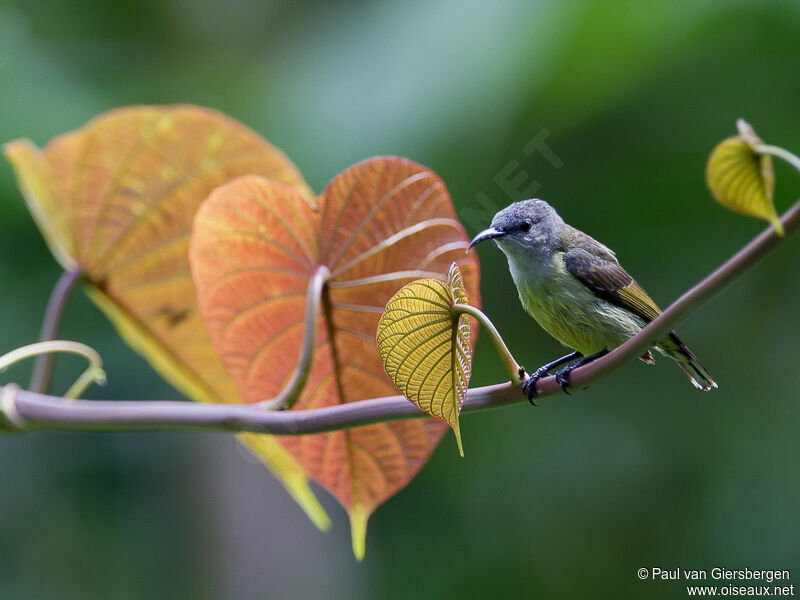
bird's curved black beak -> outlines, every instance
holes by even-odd
[[[479,243],[486,240],[491,239],[502,237],[506,235],[506,232],[493,228],[489,228],[482,231],[477,235],[475,237],[468,246],[468,250],[470,249]]]

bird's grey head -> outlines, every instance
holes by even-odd
[[[471,242],[470,247],[492,238],[509,258],[513,256],[537,254],[551,254],[558,241],[564,222],[554,209],[542,199],[531,199],[514,203],[498,212],[492,220],[491,227],[478,234]]]

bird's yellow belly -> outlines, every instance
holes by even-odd
[[[579,284],[571,289],[560,288],[557,292],[553,293],[546,289],[540,289],[533,293],[528,290],[520,289],[520,298],[524,307],[546,332],[568,347],[588,355],[607,349],[615,348],[634,335],[643,327],[644,322],[630,312],[599,298]]]

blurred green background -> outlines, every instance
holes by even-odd
[[[800,240],[792,239],[682,325],[679,332],[716,377],[721,389],[706,395],[694,391],[680,371],[662,359],[654,368],[635,363],[585,393],[463,418],[466,459],[461,460],[449,435],[417,478],[372,516],[364,564],[352,560],[346,515],[327,495],[324,502],[336,522],[330,534],[319,533],[257,461],[225,434],[26,435],[0,437],[0,598],[200,598],[685,597],[680,583],[639,581],[638,567],[793,569],[800,585],[800,460],[797,352]],[[0,141],[29,136],[40,144],[107,109],[124,104],[189,102],[215,107],[249,125],[287,152],[318,192],[336,172],[376,153],[407,155],[441,174],[471,235],[488,224],[495,210],[533,193],[552,202],[567,221],[607,243],[660,304],[666,305],[760,230],[764,224],[726,212],[712,201],[704,185],[704,162],[714,143],[735,132],[734,119],[746,116],[765,140],[800,152],[800,2],[724,1],[687,2],[410,0],[331,2],[176,0],[75,1],[11,0],[0,5]],[[7,164],[1,166],[0,181],[0,353],[35,340],[51,286],[59,273],[24,205]],[[110,383],[90,397],[176,398],[80,293],[71,302],[62,336],[90,343],[105,357]],[[501,252],[481,246],[484,304],[521,362],[534,367],[562,352],[521,310]],[[477,350],[473,385],[500,382],[505,374],[484,335]],[[800,195],[799,174],[777,165],[777,205],[783,210]],[[68,358],[59,362],[56,390],[63,390],[81,364]],[[11,369],[1,381],[27,381],[31,365]],[[550,152],[530,151],[533,139],[543,140]]]

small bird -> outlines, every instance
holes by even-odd
[[[514,203],[497,213],[492,220],[491,227],[481,232],[471,241],[469,248],[492,238],[506,256],[522,305],[544,330],[574,352],[542,366],[531,374],[523,385],[523,391],[531,402],[535,393],[535,383],[555,368],[567,365],[556,372],[557,381],[566,393],[571,371],[604,355],[633,336],[662,312],[645,291],[619,263],[614,252],[588,235],[568,225],[548,203],[540,199],[531,199]],[[653,345],[656,350],[674,361],[684,372],[695,387],[704,391],[717,387],[716,381],[673,330],[668,336]],[[649,350],[639,359],[648,364],[655,364],[653,353]]]

